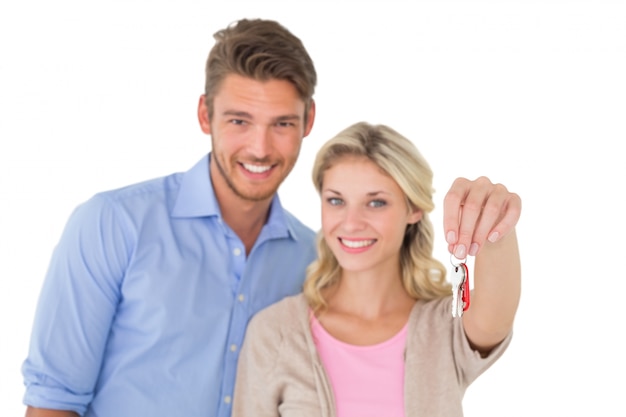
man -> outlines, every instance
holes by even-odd
[[[317,77],[313,63],[300,40],[275,21],[245,19],[217,32],[206,66],[206,87],[197,107],[201,130],[212,137],[212,151],[188,171],[98,194],[75,209],[54,252],[38,304],[29,353],[23,365],[27,417],[60,416],[136,417],[141,416],[229,416],[238,354],[249,318],[262,308],[300,290],[306,267],[315,257],[315,233],[282,208],[276,191],[296,163],[303,138],[310,133],[315,117],[314,91]]]

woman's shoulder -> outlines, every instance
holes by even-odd
[[[431,333],[444,334],[448,333],[451,329],[455,329],[462,321],[452,315],[452,296],[448,297],[442,297],[430,300],[417,300],[411,312],[409,320],[409,329],[412,329],[412,334],[427,332]]]
[[[452,296],[447,296],[429,300],[417,300],[410,315],[414,317],[428,318],[429,320],[436,319],[442,319],[452,317]]]
[[[279,301],[264,308],[254,315],[250,322],[248,328],[260,326],[266,330],[271,329],[278,330],[298,326],[301,321],[307,317],[307,304],[303,294],[295,294],[297,295],[288,296]]]
[[[305,350],[309,343],[308,328],[308,306],[303,296],[296,295],[287,297],[261,310],[253,316],[247,327],[244,343],[250,349],[270,355],[275,355],[277,360],[283,350],[293,351],[295,347]]]

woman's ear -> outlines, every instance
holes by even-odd
[[[415,208],[411,208],[411,212],[408,218],[407,224],[414,224],[420,221],[423,215],[423,211]]]

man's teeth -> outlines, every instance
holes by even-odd
[[[271,166],[262,166],[246,164],[243,164],[244,168],[249,171],[255,173],[262,173],[267,171],[271,169]]]
[[[346,240],[342,239],[341,242],[346,246],[352,248],[359,248],[363,247],[368,246],[374,243],[375,240],[371,239],[372,240],[362,240],[358,241],[350,240]]]

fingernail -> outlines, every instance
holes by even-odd
[[[456,241],[456,236],[454,231],[449,231],[446,236],[446,240],[448,244],[454,244]]]
[[[499,236],[499,233],[497,232],[493,232],[488,238],[489,241],[493,243],[496,242]]]
[[[471,256],[476,256],[476,255],[478,252],[479,247],[477,243],[472,243],[470,246],[470,248],[468,254]]]
[[[466,249],[464,245],[459,245],[456,249],[454,254],[457,259],[464,259],[466,256]]]

